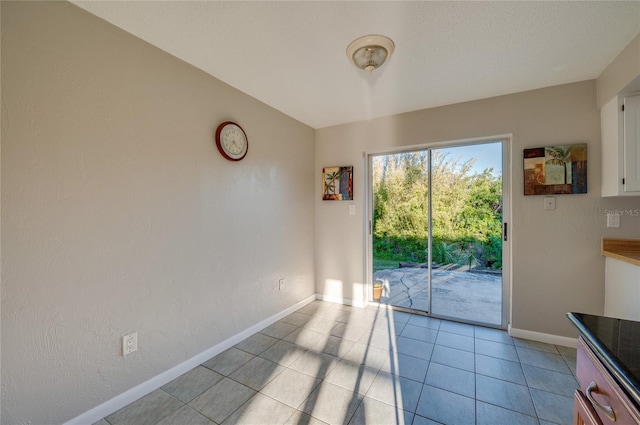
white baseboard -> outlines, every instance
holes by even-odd
[[[537,332],[513,328],[509,324],[508,329],[509,335],[513,337],[520,338],[556,345],[574,348],[576,348],[577,344],[577,338],[573,338],[560,336],[556,335]]]
[[[317,295],[312,295],[288,308],[254,325],[218,344],[174,367],[144,382],[67,422],[63,425],[81,425],[92,424],[165,385],[211,358],[270,325],[317,299]]]
[[[317,294],[317,299],[323,301],[346,305],[357,307],[365,307],[368,303],[352,300],[354,299],[340,297],[321,294]]]

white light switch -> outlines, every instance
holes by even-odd
[[[544,209],[547,210],[555,210],[556,206],[555,199],[555,197],[545,197],[544,200]]]
[[[349,215],[350,215],[354,216],[356,212],[356,206],[354,205],[349,205]]]

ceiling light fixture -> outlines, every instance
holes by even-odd
[[[351,42],[348,46],[346,50],[347,57],[353,62],[355,66],[370,73],[374,70],[378,68],[390,57],[394,50],[395,46],[392,40],[386,36],[378,35],[368,35],[359,38]]]

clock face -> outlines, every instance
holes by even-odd
[[[246,156],[248,149],[248,141],[246,135],[243,130],[238,124],[231,122],[224,122],[218,128],[216,134],[216,144],[220,152],[227,160],[238,161],[242,159]]]

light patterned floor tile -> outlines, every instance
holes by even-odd
[[[425,384],[472,398],[475,398],[475,377],[474,373],[436,363],[431,362],[425,380]]]
[[[288,367],[303,354],[307,350],[302,347],[286,341],[280,341],[260,354],[259,357],[279,364]]]
[[[476,396],[478,400],[532,416],[536,414],[528,387],[480,375],[476,375]]]
[[[271,398],[265,395],[258,393],[244,404],[223,422],[222,425],[259,424],[280,425],[285,423],[294,413],[295,409]]]
[[[560,354],[556,346],[552,344],[545,343],[518,338],[513,338],[514,345],[517,347],[522,347],[531,349],[556,354]]]
[[[506,409],[490,404],[479,401],[476,402],[477,425],[538,425],[538,420],[533,416],[526,415],[515,411]]]
[[[337,337],[349,340],[356,342],[362,338],[366,334],[373,332],[370,328],[362,326],[357,325],[353,325],[351,321],[348,323],[343,323],[338,325],[331,330],[331,335]]]
[[[346,360],[341,360],[326,377],[324,381],[328,382],[346,389],[350,391],[365,395],[370,386],[377,374],[377,370],[372,369]]]
[[[230,374],[243,365],[252,360],[256,356],[233,347],[203,363],[202,365],[216,372],[226,376]]]
[[[314,317],[314,318],[303,325],[303,327],[309,329],[322,333],[330,333],[333,328],[337,326],[340,322],[339,321],[322,318],[318,317]],[[336,311],[334,310],[330,310],[331,312]]]
[[[403,329],[399,336],[401,336],[425,342],[435,343],[439,331],[435,329],[428,328],[407,324]]]
[[[152,425],[170,415],[183,406],[182,402],[161,390],[156,390],[109,416],[105,419],[112,425]]]
[[[326,423],[318,419],[311,416],[310,415],[299,410],[297,410],[288,420],[285,425],[327,425]]]
[[[349,424],[350,425],[357,425],[368,424],[372,425],[377,424],[412,425],[414,414],[372,398],[365,397],[358,407]]]
[[[411,339],[400,336],[397,341],[397,352],[403,354],[423,359],[424,360],[430,360],[431,355],[434,347],[434,344]]]
[[[513,345],[513,338],[507,334],[507,332],[503,330],[489,328],[478,326],[476,326],[474,335],[476,339],[480,339],[487,340],[500,343]]]
[[[234,346],[243,351],[256,355],[258,355],[279,341],[277,339],[261,333],[257,333],[239,343]]]
[[[422,384],[416,381],[383,372],[380,372],[376,377],[365,396],[388,404],[411,413],[415,412],[422,388]]]
[[[469,425],[475,423],[475,400],[461,395],[427,385],[424,385],[419,402],[417,407],[416,414],[440,423],[450,425]]]
[[[573,397],[575,390],[579,388],[579,384],[573,375],[553,371],[528,365],[522,365],[527,383],[529,387],[569,397]]]
[[[390,373],[420,382],[420,383],[424,382],[429,365],[429,361],[398,353],[394,353],[389,360],[381,367],[381,371]]]
[[[356,343],[349,352],[346,353],[343,358],[352,362],[364,365],[373,369],[380,369],[383,364],[387,362],[392,354],[390,350],[379,348],[364,344]]]
[[[467,351],[461,350],[439,345],[435,345],[431,358],[431,362],[445,365],[473,372],[475,371],[475,357],[473,353]]]
[[[297,409],[300,405],[321,382],[321,380],[292,369],[286,369],[266,386],[261,392],[262,393],[290,406]]]
[[[287,341],[306,348],[311,348],[320,341],[327,338],[327,334],[325,334],[302,327],[299,329],[286,336],[283,340]]]
[[[439,329],[441,331],[447,332],[465,336],[474,337],[475,333],[475,328],[473,325],[462,323],[450,321],[442,321],[441,325]]]
[[[412,325],[419,326],[427,328],[435,329],[439,329],[443,321],[440,319],[418,315],[412,315],[407,322],[408,325]]]
[[[325,339],[321,340],[311,347],[310,350],[325,353],[337,357],[341,358],[345,355],[352,349],[356,342],[333,336],[329,336]]]
[[[261,330],[260,333],[274,338],[281,339],[285,337],[289,334],[298,329],[298,326],[284,321],[279,321]]]
[[[248,400],[256,394],[254,390],[228,378],[226,378],[218,383],[189,403],[189,406],[196,410],[217,423],[221,423],[231,414]]]
[[[253,389],[258,391],[266,385],[283,371],[286,369],[283,366],[260,357],[256,357],[249,362],[242,366],[229,376],[232,379]]]
[[[188,406],[184,406],[175,412],[161,421],[156,423],[155,425],[179,425],[216,425],[216,424],[195,410]]]
[[[305,352],[288,367],[311,376],[321,379],[325,378],[340,360],[339,358],[326,354],[310,350]]]
[[[312,392],[307,401],[304,402],[300,408],[304,412],[330,425],[342,425],[347,424],[355,412],[363,397],[353,392],[325,381],[323,382]]]
[[[551,353],[522,347],[517,347],[518,356],[522,365],[530,365],[568,374],[572,372],[571,371],[562,357],[558,354]]]
[[[473,353],[475,348],[474,338],[469,336],[460,335],[440,330],[437,337],[435,344],[448,347],[467,351]]]
[[[494,357],[476,354],[476,373],[479,374],[519,384],[526,385],[526,382],[522,368],[522,365],[518,362],[509,361]]]
[[[517,354],[515,346],[512,344],[507,344],[479,339],[475,339],[475,353],[511,361],[519,362],[518,354]]]
[[[198,366],[171,382],[162,387],[163,390],[185,403],[187,403],[199,395],[224,378],[223,376],[202,366]]]
[[[554,423],[561,424],[571,424],[573,417],[573,398],[559,395],[535,389],[531,389],[530,391],[538,416],[542,420],[547,420]]]

